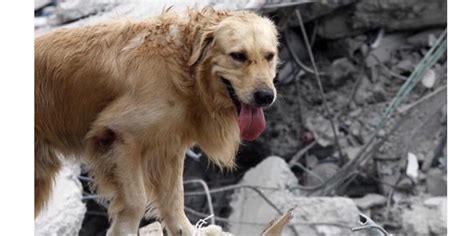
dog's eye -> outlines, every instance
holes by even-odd
[[[265,57],[265,58],[267,61],[271,61],[274,57],[274,53],[268,53]]]
[[[230,53],[230,56],[235,60],[241,62],[245,62],[247,59],[247,57],[245,53],[239,52],[234,52]]]

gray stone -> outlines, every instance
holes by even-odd
[[[346,147],[344,150],[344,151],[349,159],[350,160],[354,159],[359,154],[361,149],[363,148],[359,147]]]
[[[308,168],[316,175],[314,176],[305,172],[305,185],[310,186],[314,186],[319,184],[335,175],[338,171],[340,169],[338,165],[334,163],[326,162],[328,163],[316,163],[316,164],[312,166],[309,163]]]
[[[328,236],[335,235],[351,235],[350,227],[356,225],[359,211],[354,203],[351,199],[342,197],[299,197],[297,192],[292,192],[288,190],[288,186],[294,186],[298,183],[296,178],[289,168],[287,164],[282,158],[272,156],[267,158],[261,163],[246,173],[240,184],[245,185],[261,186],[274,189],[263,189],[261,190],[272,203],[276,205],[281,211],[285,211],[296,206],[292,223],[299,222],[330,223],[332,224],[304,225],[298,224],[294,227],[297,231],[299,235],[323,235]],[[258,235],[263,231],[264,227],[269,220],[274,218],[279,215],[271,206],[256,193],[249,189],[241,189],[234,194],[231,204],[233,211],[229,218],[232,221],[252,222],[262,225],[260,226],[230,223],[230,231],[236,235]],[[286,236],[294,235],[293,231],[287,227],[281,235]]]
[[[427,192],[431,195],[434,196],[446,196],[447,194],[447,180],[446,175],[442,170],[438,169],[430,169],[427,174],[426,181]]]
[[[414,236],[421,235],[419,236],[425,235],[429,235],[429,228],[428,217],[430,213],[429,209],[419,205],[414,205],[412,209],[404,211],[402,215],[402,220],[403,230],[406,235]]]
[[[316,2],[312,4],[304,4],[297,7],[301,14],[303,22],[306,23],[323,16],[327,15],[340,8],[353,3],[356,0],[339,0],[337,1]],[[288,26],[299,26],[298,20],[294,17],[291,17],[288,22]],[[288,2],[287,0],[282,2]]]
[[[387,199],[385,196],[378,194],[369,193],[362,197],[353,199],[354,203],[360,208],[358,209],[365,210],[375,206],[382,206],[386,204],[387,200]]]
[[[254,225],[236,224],[230,224],[230,232],[239,235],[258,235],[263,231],[266,224],[269,220],[275,218],[278,214],[272,207],[255,192],[249,189],[241,189],[234,194],[231,204],[233,211],[229,218],[231,221],[240,221],[260,223],[260,228]],[[277,198],[286,199],[290,199],[293,195],[285,188],[288,186],[295,186],[298,182],[296,178],[289,168],[286,162],[280,157],[271,156],[267,158],[254,168],[247,171],[240,183],[243,185],[250,185],[271,188],[276,188],[279,190],[267,190],[263,189],[262,192],[273,201]]]
[[[327,223],[333,223],[337,225],[324,224],[314,225],[297,225],[295,228],[299,235],[320,235],[327,236],[348,235],[352,235],[350,229],[345,227],[350,227],[355,225],[359,218],[358,216],[359,212],[355,204],[351,199],[343,197],[293,197],[290,199],[280,199],[276,201],[277,205],[280,206],[284,209],[297,206],[294,211],[295,216],[292,222],[304,222]],[[294,234],[288,227],[281,236],[293,236]]]
[[[432,209],[432,213],[429,218],[428,221],[429,228],[431,232],[437,235],[446,235],[447,233],[447,198],[445,197],[433,197],[435,198],[430,198],[424,201],[424,205],[429,208]]]
[[[115,7],[121,3],[125,0],[105,0],[87,1],[67,0],[63,0],[58,3],[57,11],[57,15],[61,23],[62,22],[68,22],[76,20],[85,17],[95,14],[101,11],[106,11],[110,10]]]
[[[431,43],[432,43],[432,39],[435,38],[439,37],[442,33],[444,29],[429,29],[431,30],[426,30],[413,35],[408,38],[407,37],[407,42],[415,46],[421,47],[425,47],[432,46]]]
[[[69,162],[64,164],[62,169],[56,177],[55,182],[49,202],[47,206],[35,220],[35,236],[41,236],[70,235],[78,235],[86,211],[86,207],[82,200],[82,186],[77,177],[80,173],[79,165]]]
[[[378,65],[379,61],[383,63],[387,62],[392,59],[394,54],[396,50],[400,49],[404,45],[406,44],[406,34],[402,33],[397,33],[393,34],[388,34],[383,37],[380,42],[378,47],[371,51],[369,55],[366,60],[367,66],[371,67],[377,65]],[[378,60],[374,58],[375,56]]]
[[[362,30],[358,29],[353,29],[351,25],[350,25],[348,21],[353,13],[351,10],[344,10],[336,14],[332,14],[322,18],[319,23],[318,31],[318,35],[322,38],[327,39],[338,39],[350,36],[354,36],[363,32]]]
[[[160,223],[158,222],[154,222],[139,229],[139,235],[144,236],[163,236],[163,230]]]
[[[200,229],[195,228],[196,231],[195,231],[193,235],[206,236],[232,236],[232,234],[230,233],[224,232],[220,226],[214,225],[208,225],[210,226],[199,228]],[[158,222],[154,222],[139,229],[139,235],[142,236],[163,236],[163,230],[161,224]]]
[[[447,235],[447,197],[433,197],[427,199],[411,198],[411,209],[406,209],[402,214],[402,224],[403,230],[406,235],[418,235],[422,236],[427,235]]]
[[[34,3],[34,9],[35,11],[45,7],[46,6],[52,3],[54,1],[50,0],[35,0]]]
[[[329,73],[331,80],[332,85],[333,85],[337,86],[342,84],[345,80],[349,78],[350,75],[356,71],[356,67],[355,66],[348,58],[344,57],[345,58],[339,58],[333,61],[330,68],[328,73]]]
[[[321,146],[326,147],[332,144],[333,144],[334,137],[332,129],[330,120],[326,119],[321,116],[309,116],[305,121],[305,125],[314,135],[315,140],[321,145]]]
[[[399,0],[360,0],[355,5],[354,15],[350,21],[353,28],[361,28],[365,29],[384,28],[390,31],[399,30],[425,28],[423,27],[433,26],[446,25],[447,21],[447,0],[433,0],[429,1],[407,0],[401,1]]]

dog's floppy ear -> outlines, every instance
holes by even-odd
[[[213,31],[209,31],[204,33],[203,33],[201,37],[197,40],[194,42],[190,58],[188,62],[188,66],[193,66],[202,62],[203,59],[205,58],[208,51],[211,46],[214,42],[214,35]]]

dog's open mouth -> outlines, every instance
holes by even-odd
[[[241,139],[248,141],[252,141],[259,137],[265,128],[265,118],[262,107],[255,107],[242,102],[240,100],[237,95],[235,90],[230,81],[222,77],[221,78],[227,89],[230,97],[234,103],[238,116],[240,132]]]

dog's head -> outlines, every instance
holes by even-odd
[[[274,79],[276,75],[276,66],[278,62],[278,44],[276,27],[270,19],[248,12],[235,12],[225,17],[210,29],[202,33],[201,37],[195,42],[189,64],[199,67],[200,74],[197,81],[204,93],[211,93],[212,105],[219,109],[232,109],[234,115],[238,118],[241,136],[245,140],[254,140],[262,133],[265,127],[265,120],[262,108],[269,106],[276,100],[276,90],[274,84]]]

